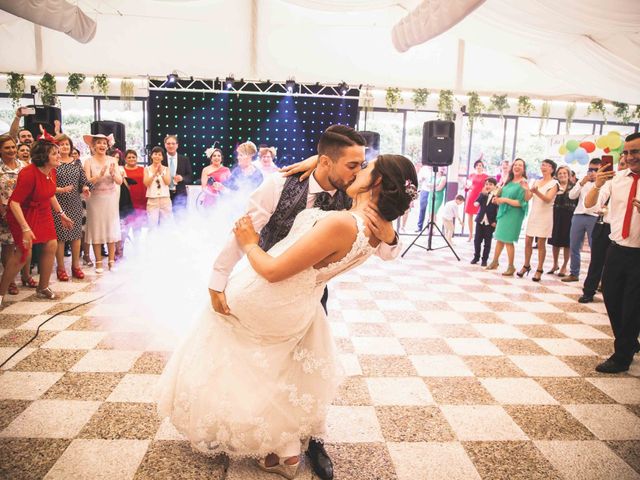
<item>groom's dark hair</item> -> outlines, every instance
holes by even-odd
[[[335,162],[340,156],[340,151],[344,148],[354,146],[366,146],[366,141],[356,130],[351,127],[344,125],[332,125],[325,130],[321,136],[318,145],[318,155],[325,155]]]

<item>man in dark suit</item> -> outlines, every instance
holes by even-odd
[[[484,248],[482,254],[482,266],[486,266],[491,248],[493,233],[495,229],[498,206],[492,202],[497,184],[496,178],[488,178],[485,182],[484,188],[473,204],[480,207],[475,220],[476,224],[476,233],[474,239],[475,252],[471,264],[477,264],[480,258],[482,244],[484,243]]]
[[[162,163],[170,169],[170,196],[172,203],[174,213],[181,209],[185,209],[187,205],[187,192],[186,185],[192,184],[192,169],[189,157],[178,154],[177,150],[179,145],[178,140],[176,135],[167,135],[164,140],[164,144],[166,152],[166,158]]]

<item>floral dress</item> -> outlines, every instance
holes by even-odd
[[[5,163],[0,163],[0,204],[8,210],[9,199],[15,188],[19,172],[27,165],[20,160],[16,160],[17,165],[15,169],[10,169]],[[5,210],[4,214],[0,215],[0,244],[13,244],[14,240],[6,220],[6,216],[7,212]]]

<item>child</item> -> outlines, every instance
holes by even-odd
[[[446,239],[450,244],[454,233],[456,218],[462,225],[462,221],[459,214],[459,206],[464,203],[465,198],[461,195],[457,195],[454,200],[445,203],[441,210],[444,227],[444,233]]]
[[[479,195],[473,204],[479,208],[475,221],[476,223],[476,234],[474,238],[474,244],[475,250],[473,259],[470,264],[477,264],[480,259],[481,247],[484,242],[484,248],[482,252],[482,266],[486,266],[490,252],[494,229],[495,229],[498,206],[492,202],[497,184],[497,180],[493,178],[488,178],[485,182],[483,191]]]

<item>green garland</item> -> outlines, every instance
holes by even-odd
[[[84,81],[86,77],[84,74],[78,73],[69,73],[68,78],[66,90],[68,93],[72,93],[76,98],[80,92],[81,86]]]
[[[396,87],[389,87],[386,91],[386,95],[385,99],[388,110],[393,111],[397,111],[397,105],[403,103],[403,101],[400,89]]]
[[[45,72],[43,76],[38,83],[38,89],[41,96],[42,101],[43,105],[53,106],[57,104],[58,100],[56,95],[57,87],[56,80],[54,76],[50,74]]]
[[[476,119],[479,117],[482,111],[485,107],[484,103],[481,100],[477,92],[473,91],[468,92],[468,103],[466,108],[466,112],[468,116],[469,129],[472,130]]]
[[[489,111],[496,110],[502,119],[504,115],[504,112],[509,110],[510,106],[508,102],[506,94],[500,95],[495,94],[491,96],[489,106]]]
[[[455,115],[453,111],[454,96],[452,90],[441,90],[439,93],[438,107],[439,115],[438,113],[439,118],[449,121],[453,121],[455,119]]]
[[[12,72],[7,73],[7,84],[9,91],[9,95],[11,99],[12,105],[15,109],[19,105],[24,93],[25,89],[25,78],[23,74]]]
[[[571,103],[567,103],[567,105],[565,111],[565,130],[568,135],[570,131],[570,130],[576,110],[576,104],[577,103],[573,102]]]
[[[625,124],[628,124],[633,117],[630,111],[628,104],[619,102],[612,102],[615,109],[613,114]]]
[[[96,91],[103,94],[106,98],[109,91],[109,83],[110,83],[106,74],[97,74],[94,78],[91,84],[91,90],[95,92]]]
[[[607,110],[603,100],[601,99],[596,101],[595,101],[590,104],[587,110],[587,116],[589,116],[594,112],[599,112],[602,116],[606,125],[607,121],[607,117],[606,119],[607,111]]]
[[[541,113],[539,129],[539,135],[541,135],[544,127],[548,120],[550,114],[551,108],[551,104],[547,101],[546,101],[542,104],[541,109]]]
[[[421,88],[413,90],[413,96],[412,98],[414,105],[416,111],[426,106],[429,94],[429,90],[425,88]]]
[[[528,96],[518,96],[518,114],[524,116],[529,116],[535,111],[535,107]]]

